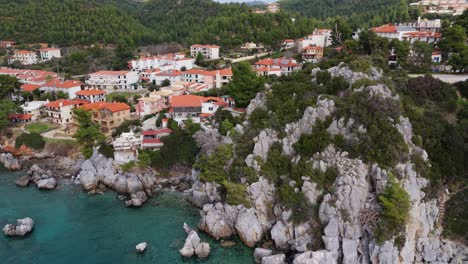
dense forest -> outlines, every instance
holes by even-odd
[[[329,17],[342,16],[347,17],[352,25],[356,27],[365,25],[369,26],[389,22],[405,22],[409,20],[408,4],[406,0],[282,0],[280,2],[283,8],[287,10],[297,12],[306,16],[324,19]]]
[[[409,21],[408,5],[405,0],[384,0],[374,1],[364,0],[342,1],[334,0],[322,1],[310,0],[306,1],[286,0],[282,2],[285,11],[278,14],[255,14],[251,12],[251,7],[244,4],[222,4],[208,0],[153,0],[142,2],[126,0],[61,0],[26,0],[12,1],[0,0],[0,39],[13,39],[21,43],[47,42],[62,46],[95,43],[114,44],[121,38],[131,39],[135,44],[150,44],[176,41],[182,44],[203,42],[219,44],[226,47],[237,46],[247,41],[261,42],[270,45],[276,45],[282,38],[296,38],[311,32],[314,27],[329,26],[340,16],[353,28],[393,21]],[[322,21],[318,19],[329,18]]]

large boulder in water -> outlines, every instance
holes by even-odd
[[[207,204],[203,206],[203,210],[200,212],[201,218],[199,224],[199,228],[207,233],[216,239],[227,238],[235,234],[235,230],[234,226],[237,216],[238,212],[238,208],[236,206],[224,205],[220,203],[216,203],[215,205],[211,204]]]
[[[55,178],[47,178],[49,179],[44,179],[37,181],[37,186],[39,189],[52,190],[56,188],[57,184],[57,182]]]
[[[16,181],[15,182],[16,185],[20,187],[27,187],[29,184],[31,180],[31,176],[27,175],[26,175],[24,176],[23,176]]]
[[[31,232],[34,226],[34,222],[31,218],[27,217],[29,218],[17,219],[17,224],[8,224],[2,229],[3,233],[7,236],[24,236],[30,232]]]
[[[198,244],[198,245],[195,249],[195,254],[200,258],[205,258],[209,256],[210,252],[210,246],[209,244],[205,242],[202,242]]]

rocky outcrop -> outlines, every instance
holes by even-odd
[[[273,253],[273,251],[269,249],[260,248],[256,248],[254,251],[254,259],[256,263],[261,263],[261,262],[264,257],[271,256]]]
[[[7,170],[14,171],[21,170],[21,165],[18,159],[14,157],[11,153],[1,153],[0,156],[0,164],[2,164]]]
[[[250,116],[252,112],[259,108],[264,109],[266,109],[266,94],[264,93],[258,93],[255,98],[250,101],[250,103],[247,108],[246,111],[247,116]]]
[[[114,164],[113,159],[108,159],[95,150],[90,159],[84,161],[79,172],[78,177],[84,189],[91,194],[97,193],[106,187],[110,188],[122,194],[128,195],[129,199],[125,201],[126,206],[131,206],[138,207],[143,205],[155,192],[156,184],[156,180],[154,176],[149,174],[144,174],[124,173],[118,172]]]
[[[191,189],[188,191],[188,195],[187,197],[190,202],[197,207],[202,208],[206,204],[212,203],[221,202],[222,200],[220,192],[220,185],[216,183],[206,182],[208,183],[203,183],[200,181],[198,181],[193,184]]]
[[[355,83],[357,81],[361,79],[368,79],[376,81],[382,78],[382,70],[372,67],[368,73],[359,72],[351,70],[346,64],[342,62],[338,65],[327,70],[331,75],[333,77],[341,76],[351,85]]]
[[[317,101],[317,105],[315,108],[311,107],[307,107],[301,119],[294,123],[287,124],[284,131],[287,136],[282,139],[283,150],[285,154],[293,156],[294,152],[293,146],[299,139],[302,134],[311,134],[313,127],[318,120],[323,121],[335,111],[335,102],[332,100],[319,98]]]
[[[3,233],[7,236],[24,236],[32,231],[34,227],[34,222],[31,218],[27,217],[29,218],[17,219],[17,224],[8,224],[2,229]]]
[[[183,248],[179,250],[179,252],[182,256],[187,257],[191,257],[195,255],[199,257],[200,258],[205,258],[209,256],[210,252],[210,246],[209,244],[205,242],[201,242],[201,241],[196,231],[191,229],[185,222],[184,224],[184,229],[188,235],[185,241]]]
[[[296,255],[294,259],[293,264],[331,264],[338,263],[335,258],[335,256],[330,252],[325,250],[321,250],[319,251],[309,251]]]
[[[262,258],[261,264],[286,264],[286,258],[285,254],[278,254],[276,255],[266,256]]]
[[[255,209],[255,213],[259,222],[262,227],[263,232],[267,232],[272,226],[275,220],[273,210],[273,206],[275,202],[275,198],[276,190],[273,184],[270,184],[266,178],[260,177],[258,182],[253,183],[247,188],[247,192],[253,208]]]
[[[46,179],[42,179],[37,181],[36,183],[38,188],[40,189],[51,190],[56,188],[57,184],[57,182],[55,178],[48,178]]]
[[[253,208],[248,209],[243,207],[239,212],[236,220],[235,227],[238,235],[242,242],[246,245],[250,247],[254,247],[256,243],[260,241],[263,237],[264,233],[261,223],[258,221],[257,217]]]
[[[261,163],[266,162],[268,155],[269,150],[272,145],[276,142],[278,142],[278,137],[276,132],[271,129],[265,129],[260,132],[258,136],[254,138],[254,146],[253,153],[247,156],[245,160],[246,165],[254,169],[258,172],[260,171]]]
[[[237,233],[234,227],[238,214],[239,208],[235,206],[232,206],[225,204],[224,205],[218,202],[215,205],[211,204],[207,204],[203,206],[203,210],[200,212],[201,218],[199,224],[199,229],[207,233],[211,236],[218,240],[220,239],[227,238]]]
[[[30,180],[35,183],[38,188],[40,189],[47,190],[51,190],[56,188],[58,183],[56,179],[52,176],[50,171],[46,171],[42,169],[36,164],[34,164],[28,171],[26,176],[24,176],[24,184],[26,181],[27,177],[30,177]]]

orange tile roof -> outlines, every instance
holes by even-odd
[[[304,47],[303,50],[323,50],[323,47],[319,46],[306,46],[308,47]]]
[[[195,44],[190,47],[192,48],[220,48],[220,46],[216,45],[209,45]]]
[[[25,50],[17,50],[16,49],[15,54],[34,54],[34,53],[33,51]]]
[[[61,99],[59,100],[53,101],[46,104],[45,103],[45,107],[52,108],[56,108],[60,107],[60,104],[62,104],[62,106],[77,105],[84,105],[89,103],[88,101],[79,99],[70,99],[72,100],[66,99]]]
[[[372,28],[372,31],[376,33],[397,33],[397,27],[395,25],[391,24],[387,24],[379,27],[376,27]]]
[[[105,109],[106,109],[114,113],[114,112],[118,112],[126,110],[130,110],[130,106],[125,103],[121,103],[115,102],[117,103],[100,102],[97,102],[88,104],[82,106],[82,108],[89,110],[94,111]]]
[[[173,96],[170,103],[172,108],[173,107],[200,107],[203,103],[211,100],[215,101],[217,105],[222,105],[226,104],[221,98],[217,97],[207,97],[192,95],[181,95],[179,96]]]
[[[128,71],[100,71],[96,72],[89,75],[125,75],[130,72]]]
[[[21,114],[15,113],[17,114],[9,114],[8,117],[10,119],[17,119],[24,120],[31,119],[33,116],[33,114]]]
[[[21,89],[27,92],[31,92],[41,87],[41,85],[29,84],[23,84],[21,87]]]
[[[209,71],[201,69],[190,69],[188,70],[183,72],[184,75],[201,75],[214,76],[216,75],[216,71]]]
[[[85,90],[81,90],[75,93],[76,95],[87,96],[97,95],[106,94],[106,92],[102,90],[94,89],[89,89]]]
[[[43,49],[39,49],[39,51],[53,51],[60,50],[60,48],[41,48]]]
[[[223,76],[227,75],[228,76],[232,76],[233,74],[233,72],[231,68],[226,68],[228,69],[223,69],[219,70],[219,74]]]
[[[176,70],[165,70],[167,71],[162,71],[155,74],[157,76],[173,76],[173,77],[182,75],[184,72]]]
[[[79,81],[69,80],[63,81],[57,79],[48,82],[43,86],[50,87],[62,88],[66,89],[73,88],[79,86],[81,86],[83,83]]]

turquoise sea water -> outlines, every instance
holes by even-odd
[[[165,193],[151,200],[142,208],[126,208],[122,201],[118,201],[116,193],[108,192],[103,195],[89,196],[76,185],[60,185],[60,189],[52,191],[39,191],[34,185],[24,189],[15,186],[14,181],[24,173],[13,173],[0,170],[0,229],[6,224],[16,222],[16,218],[31,217],[35,222],[35,228],[31,234],[24,238],[8,238],[0,234],[0,264],[82,264],[157,263],[213,263],[227,264],[240,263],[244,264],[253,263],[252,250],[244,246],[238,240],[235,247],[227,249],[221,248],[218,242],[199,233],[203,240],[209,242],[212,249],[210,257],[204,260],[182,258],[177,250],[182,247],[186,236],[182,226],[185,221],[194,228],[199,219],[198,209],[191,207],[178,193]],[[135,245],[145,240],[149,245],[145,254],[136,254]],[[151,206],[152,201],[159,201],[159,206]]]

